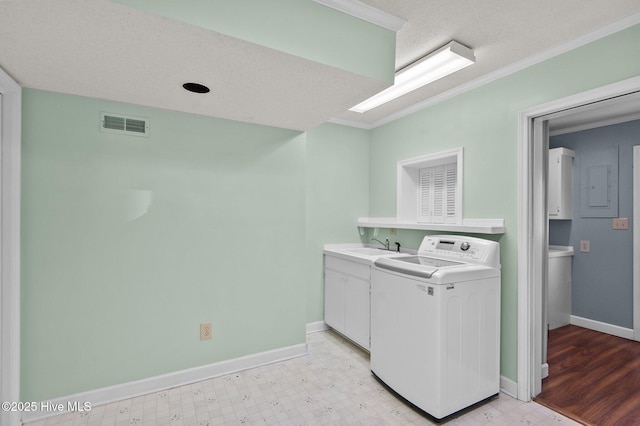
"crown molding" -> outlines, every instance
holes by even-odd
[[[375,127],[371,124],[348,120],[337,118],[333,118],[327,121],[330,123],[359,128],[369,130]]]
[[[395,32],[399,31],[407,21],[376,8],[356,0],[312,0],[315,2],[371,23]]]

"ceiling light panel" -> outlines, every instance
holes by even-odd
[[[408,93],[475,63],[475,57],[473,51],[467,47],[455,41],[451,41],[450,43],[397,72],[395,76],[394,85],[353,107],[350,111],[363,113]]]

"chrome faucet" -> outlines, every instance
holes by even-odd
[[[381,241],[373,237],[371,241],[375,241],[381,244],[385,247],[386,250],[390,250],[389,245],[389,240],[387,237],[384,243]]]

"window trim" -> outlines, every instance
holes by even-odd
[[[444,223],[462,225],[463,165],[463,147],[427,155],[399,161],[397,163],[397,220],[401,222],[426,223],[441,223],[443,222],[423,222],[419,215],[420,189],[420,170],[425,168],[439,166],[447,164],[456,164],[456,182],[455,213],[454,217],[444,222]]]

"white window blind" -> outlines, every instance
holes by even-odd
[[[457,215],[456,195],[457,181],[457,169],[456,162],[442,165],[421,168],[419,174],[419,181],[418,194],[419,198],[418,207],[418,222],[433,223],[455,223]]]

